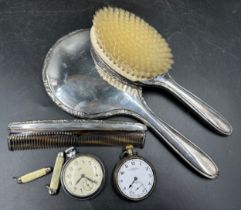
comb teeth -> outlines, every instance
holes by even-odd
[[[74,147],[81,146],[124,146],[128,144],[131,144],[136,147],[144,147],[144,138],[145,134],[140,132],[120,132],[122,131],[117,132],[113,132],[109,131],[108,134],[105,132],[72,132],[56,131],[54,132],[45,132],[33,133],[27,132],[19,134],[10,134],[8,138],[8,142],[9,150],[13,151],[18,150],[41,149],[54,148],[76,146]]]
[[[171,50],[163,37],[151,26],[142,19],[130,12],[117,8],[106,7],[96,12],[93,19],[93,26],[91,30],[91,41],[94,48],[100,55],[102,59],[116,71],[123,76],[133,81],[138,81],[150,79],[166,72],[170,69],[173,62]]]

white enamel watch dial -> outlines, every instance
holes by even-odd
[[[114,171],[114,183],[117,190],[121,195],[127,199],[131,200],[136,201],[142,200],[149,196],[153,190],[156,182],[156,176],[153,168],[150,164],[149,162],[138,156],[129,156],[120,161],[117,165]]]
[[[98,193],[102,188],[104,183],[104,179],[105,173],[103,165],[100,160],[96,157],[92,155],[77,155],[67,161],[63,168],[61,176],[61,181],[64,189],[67,193],[76,198],[83,199],[91,198],[92,197]]]

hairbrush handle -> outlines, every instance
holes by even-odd
[[[193,168],[198,172],[204,176],[211,179],[215,178],[218,174],[218,169],[216,165],[210,157],[198,147],[172,127],[163,121],[157,118],[152,112],[143,100],[142,102],[142,106],[138,106],[139,110],[136,109],[136,112],[140,118],[162,138],[175,152]]]
[[[155,78],[154,83],[154,85],[162,87],[166,89],[179,99],[181,101],[185,104],[198,115],[208,124],[218,132],[224,135],[231,135],[232,131],[232,127],[230,124],[223,116],[210,106],[199,98],[186,89],[181,86],[177,83],[175,81],[169,74],[164,74],[166,75],[160,76]]]

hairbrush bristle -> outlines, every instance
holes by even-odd
[[[138,94],[138,89],[134,88],[133,88],[130,86],[125,84],[121,81],[115,77],[111,76],[108,72],[103,69],[98,65],[96,65],[96,69],[99,74],[103,80],[104,80],[109,84],[114,87],[120,90],[130,94],[130,95],[134,95]]]
[[[118,73],[127,78],[133,81],[138,81],[150,79],[166,72],[170,69],[173,62],[171,50],[163,37],[151,26],[142,19],[134,14],[124,10],[123,9],[107,7],[96,12],[93,19],[93,26],[91,30],[91,41],[93,46],[97,52],[106,63]]]

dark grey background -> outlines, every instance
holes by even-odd
[[[46,1],[17,0],[7,1],[0,0],[0,159],[0,210],[18,209],[22,210],[42,209],[46,210],[79,209],[173,209],[188,209],[205,210],[209,209],[236,210],[241,209],[241,128],[241,99],[240,95],[241,77],[241,1],[209,0],[161,0],[149,1],[145,0],[105,1],[62,0]],[[104,190],[99,196],[92,200],[86,201],[77,201],[69,197],[61,190],[58,196],[53,197],[49,196],[44,186],[50,182],[51,176],[47,176],[34,182],[24,185],[18,185],[10,178],[44,166],[53,165],[58,149],[20,152],[8,152],[6,137],[8,135],[7,124],[12,121],[18,121],[48,119],[72,119],[72,117],[64,112],[55,105],[46,94],[42,83],[41,72],[44,58],[49,48],[62,36],[77,29],[90,27],[92,16],[95,10],[104,5],[114,5],[130,10],[141,16],[158,29],[169,42],[175,57],[175,64],[170,72],[176,80],[220,111],[233,125],[234,131],[231,137],[223,137],[214,133],[197,120],[192,114],[173,97],[161,90],[145,89],[144,94],[147,102],[156,114],[180,131],[210,155],[220,168],[220,174],[218,178],[212,181],[202,178],[192,171],[185,165],[164,145],[160,143],[152,133],[148,132],[145,148],[138,152],[154,164],[157,173],[158,181],[155,191],[147,200],[137,203],[131,203],[121,199],[113,190],[111,183],[111,173],[120,153],[120,148],[97,148],[85,147],[79,148],[80,152],[88,152],[96,154],[104,161],[107,168],[108,176]],[[131,118],[114,118],[129,120]]]

